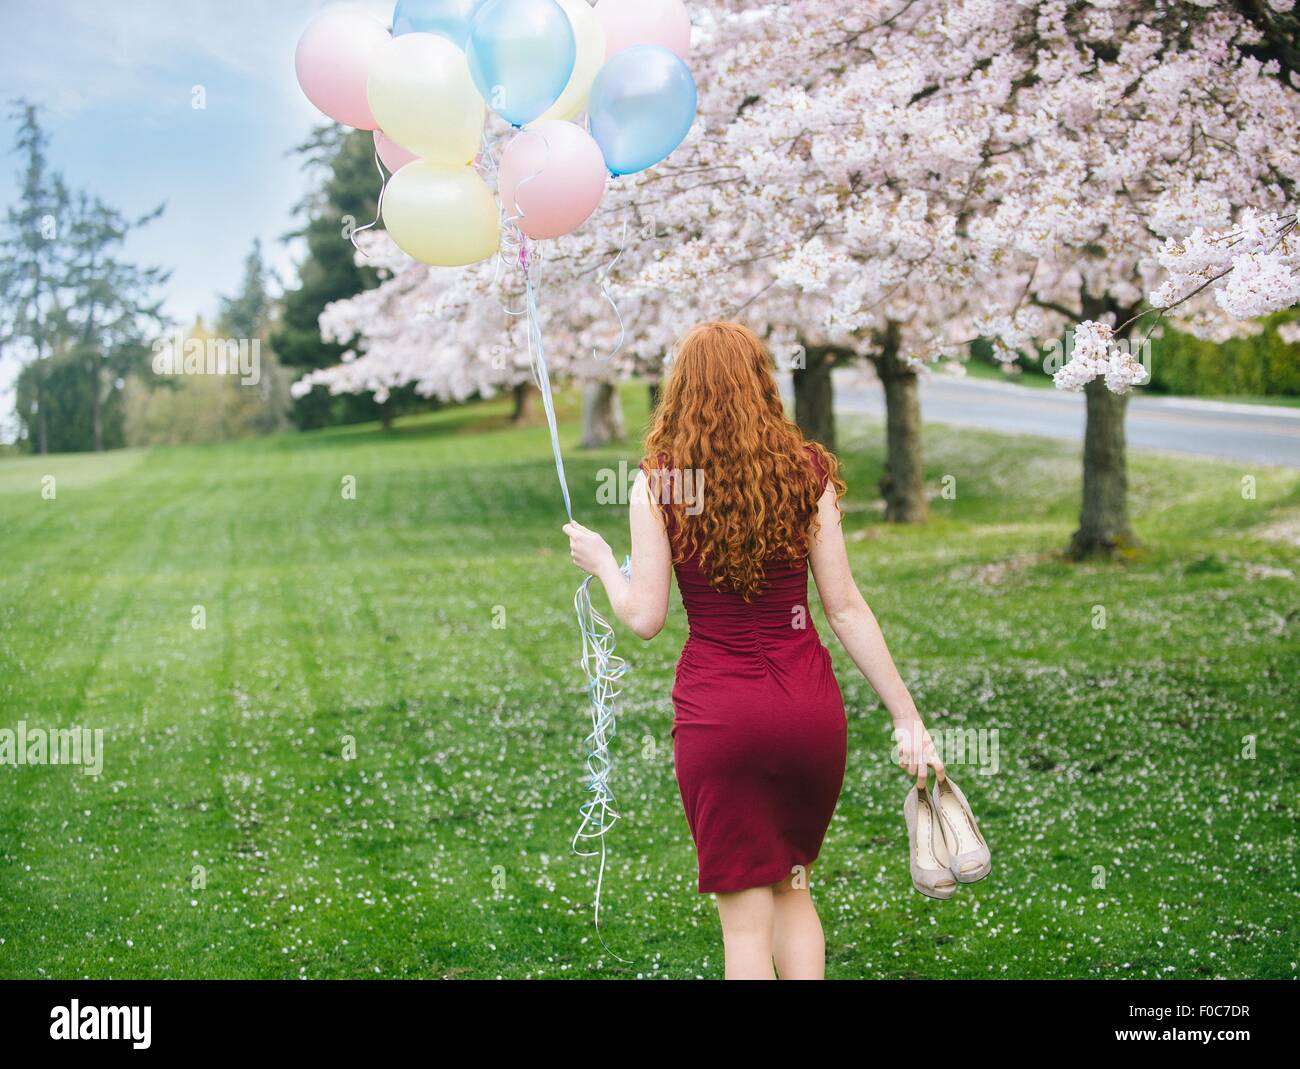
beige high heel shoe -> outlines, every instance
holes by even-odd
[[[948,866],[955,879],[962,883],[974,883],[986,877],[991,870],[991,860],[989,848],[979,829],[965,795],[950,777],[936,784],[935,794],[937,820],[949,859]]]
[[[927,789],[923,786],[910,789],[905,799],[904,815],[908,830],[910,870],[914,887],[920,894],[945,901],[954,894],[956,887],[953,873],[950,868],[945,839],[939,828],[937,806]]]

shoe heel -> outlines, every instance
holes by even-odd
[[[968,801],[958,785],[949,778],[936,784],[936,818],[948,857],[948,867],[956,881],[968,884],[977,882],[988,876],[991,871],[991,856],[987,843],[979,829]]]
[[[904,815],[908,830],[909,850],[909,864],[913,887],[919,893],[932,899],[947,900],[955,893],[957,882],[948,867],[946,844],[938,823],[937,806],[926,788],[914,787],[909,791],[904,804]]]

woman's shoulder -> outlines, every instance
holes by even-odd
[[[672,474],[671,459],[664,455],[647,455],[639,462],[638,469],[648,489],[658,495],[663,488],[672,486]]]
[[[651,504],[667,514],[671,526],[671,510],[663,509],[664,505],[671,503],[674,499],[674,493],[679,491],[674,478],[670,458],[664,455],[647,455],[639,462],[637,483],[643,486],[647,498]]]
[[[831,466],[829,462],[829,456],[823,447],[811,442],[804,442],[802,449],[803,453],[813,470],[820,484],[824,484],[831,472]]]

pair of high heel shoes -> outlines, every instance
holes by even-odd
[[[911,876],[914,887],[920,894],[937,899],[948,899],[954,894],[958,883],[973,883],[984,878],[991,870],[990,853],[965,796],[957,785],[950,778],[936,782],[933,794],[924,786],[912,787],[905,800],[904,813],[909,835]]]

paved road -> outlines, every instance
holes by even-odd
[[[1130,399],[1126,424],[1128,446],[1296,467],[1300,467],[1300,409],[1143,395],[1138,389]],[[922,417],[927,421],[1082,441],[1085,415],[1083,395],[1006,383],[933,375],[921,383]],[[836,409],[883,416],[883,396],[879,384],[859,371],[844,369],[835,371]]]

